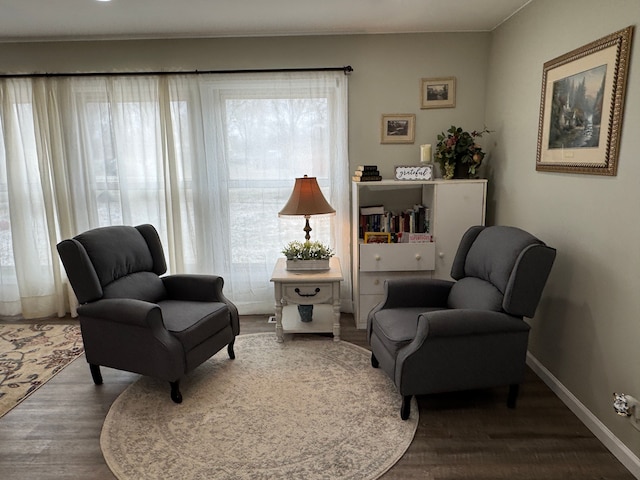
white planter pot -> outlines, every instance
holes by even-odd
[[[315,271],[330,270],[330,259],[324,260],[286,260],[286,269],[289,271]]]

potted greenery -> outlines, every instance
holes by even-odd
[[[459,127],[452,126],[445,132],[443,132],[437,136],[438,142],[436,146],[434,158],[440,165],[443,178],[447,179],[456,178],[472,178],[476,176],[478,167],[482,164],[485,154],[482,149],[475,141],[476,138],[480,138],[483,134],[491,132],[485,127],[482,131],[476,131],[468,132]]]
[[[286,264],[286,270],[329,270],[329,260],[334,254],[333,250],[329,247],[317,241],[312,242],[308,241],[303,242],[299,241],[292,241],[286,245],[282,252],[287,259]]]

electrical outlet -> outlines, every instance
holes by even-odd
[[[613,407],[615,412],[619,415],[628,417],[630,422],[634,428],[640,430],[640,402],[635,397],[621,393],[613,393],[614,398]]]

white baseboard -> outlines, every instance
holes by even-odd
[[[625,445],[594,415],[548,370],[529,352],[527,354],[527,364],[580,420],[629,471],[638,479],[640,479],[640,459]]]

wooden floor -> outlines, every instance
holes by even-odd
[[[419,397],[420,421],[414,441],[401,460],[381,478],[403,480],[501,479],[562,480],[570,479],[617,480],[634,478],[623,466],[587,429],[535,374],[528,370],[526,380],[521,387],[517,409],[506,409],[507,388]],[[80,357],[16,408],[0,419],[0,479],[41,480],[55,479],[114,480],[113,476],[104,462],[99,445],[99,437],[103,420],[115,398],[129,385],[137,379],[137,375],[103,368],[104,385],[96,387],[93,383],[84,357]],[[355,330],[352,315],[342,315],[342,339],[367,348],[364,330]],[[275,327],[263,316],[250,316],[241,318],[241,329],[243,334],[273,331]]]

